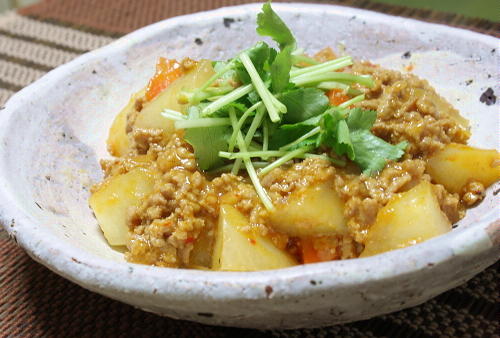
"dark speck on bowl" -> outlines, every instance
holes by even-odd
[[[233,18],[223,18],[223,23],[226,28],[230,28],[231,24],[235,22],[235,19]]]
[[[484,103],[489,106],[490,105],[492,105],[496,103],[496,96],[494,93],[493,89],[490,87],[480,95],[480,102]]]
[[[402,56],[403,59],[409,59],[411,57],[411,53],[412,52],[409,51],[405,52]]]

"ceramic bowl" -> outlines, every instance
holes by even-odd
[[[133,93],[141,88],[152,74],[157,56],[225,59],[260,39],[255,32],[255,17],[261,5],[244,5],[169,19],[136,31],[103,48],[84,55],[50,73],[15,95],[0,113],[0,219],[11,236],[34,259],[60,275],[90,290],[157,314],[210,324],[262,328],[284,328],[315,327],[363,319],[416,305],[464,282],[494,262],[500,252],[499,197],[494,193],[499,184],[489,189],[485,200],[475,208],[449,233],[415,246],[368,258],[314,264],[279,270],[247,273],[212,272],[150,267],[126,263],[122,254],[108,246],[88,206],[89,186],[103,177],[97,161],[106,156],[105,141],[111,121]],[[273,4],[275,9],[294,30],[300,46],[313,53],[325,46],[345,46],[346,52],[357,58],[369,59],[386,67],[401,70],[412,68],[414,73],[426,79],[471,121],[473,134],[471,144],[486,148],[498,148],[498,104],[488,106],[478,100],[481,94],[488,86],[499,94],[498,39],[463,30],[343,7],[306,4]],[[198,37],[203,44],[194,43]]]

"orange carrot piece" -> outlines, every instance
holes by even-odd
[[[302,253],[302,258],[303,264],[313,263],[322,261],[319,256],[318,253],[314,247],[313,243],[314,243],[312,239],[301,239]]]
[[[341,89],[332,89],[325,93],[328,97],[331,105],[336,106],[337,106],[349,100],[351,98],[345,94],[344,93]]]
[[[168,59],[160,57],[157,63],[156,68],[156,72],[149,82],[145,95],[148,102],[152,100],[178,78],[182,76],[184,73],[183,69],[180,63],[175,60]]]

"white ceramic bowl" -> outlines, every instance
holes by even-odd
[[[280,270],[249,273],[227,273],[166,269],[125,263],[121,254],[107,245],[87,203],[89,186],[101,178],[98,159],[106,156],[105,140],[111,121],[133,92],[141,88],[152,74],[157,56],[222,59],[229,57],[260,39],[255,32],[255,16],[261,5],[246,5],[174,18],[149,26],[122,38],[106,47],[84,55],[52,72],[14,96],[0,114],[0,218],[10,235],[37,261],[59,274],[90,290],[158,314],[211,324],[263,328],[285,328],[314,327],[362,319],[416,305],[464,282],[494,262],[500,252],[499,197],[492,193],[498,186],[489,189],[486,199],[469,213],[452,232],[419,245],[369,258],[307,265]],[[499,60],[497,39],[467,31],[343,7],[305,4],[273,4],[275,9],[293,29],[301,46],[312,52],[329,45],[345,44],[347,52],[355,57],[369,59],[398,70],[412,62],[415,73],[427,79],[472,122],[473,136],[470,143],[487,148],[498,148],[498,104],[489,106],[479,102],[479,96],[489,86],[499,93]],[[223,24],[224,17],[237,19],[228,27]],[[409,60],[400,57],[408,50],[413,54]],[[202,46],[195,44],[195,38],[202,38]]]

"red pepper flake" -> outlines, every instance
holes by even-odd
[[[187,244],[194,242],[194,238],[192,237],[188,237],[185,241],[186,245]]]
[[[255,239],[249,238],[248,237],[248,241],[253,245],[257,244],[256,243]]]

